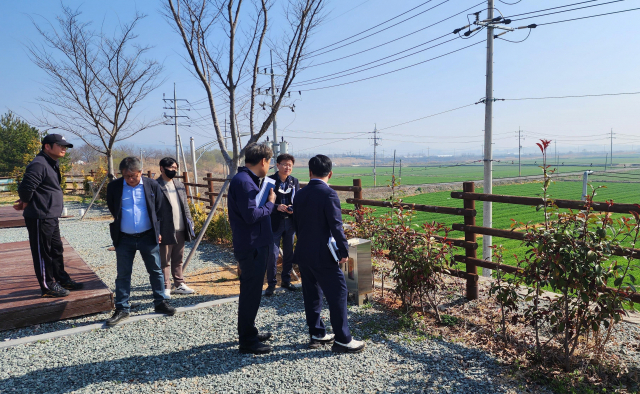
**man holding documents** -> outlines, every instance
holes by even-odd
[[[342,228],[342,218],[339,198],[336,192],[327,185],[332,175],[332,162],[327,156],[317,155],[309,160],[310,183],[297,193],[293,205],[293,219],[297,237],[297,243],[293,260],[298,264],[301,275],[306,317],[311,338],[309,348],[315,349],[325,344],[333,344],[332,351],[339,353],[354,353],[361,352],[365,346],[364,342],[352,339],[348,326],[347,315],[347,286],[339,264],[348,261],[348,244]],[[323,293],[329,305],[331,324],[335,334],[327,334],[321,315]]]
[[[273,253],[273,240],[270,217],[275,207],[274,203],[276,196],[273,190],[274,181],[267,178],[261,181],[267,175],[270,160],[273,154],[268,145],[251,143],[245,147],[245,167],[239,167],[238,172],[231,180],[228,193],[228,207],[229,219],[232,231],[234,254],[238,262],[240,271],[240,291],[238,307],[239,352],[244,353],[263,354],[271,352],[271,347],[262,343],[272,338],[270,333],[259,333],[254,324],[261,298],[263,281],[269,256]]]

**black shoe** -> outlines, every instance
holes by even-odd
[[[172,307],[167,301],[162,301],[161,303],[155,306],[155,312],[157,313],[161,313],[169,316],[173,316],[176,312],[176,308]]]
[[[267,296],[271,296],[273,295],[275,290],[275,286],[273,286],[269,285],[265,291],[264,295]]]
[[[109,326],[114,326],[120,322],[125,320],[129,318],[130,314],[130,313],[120,309],[117,309],[114,313],[110,318],[106,320],[106,325]]]
[[[282,282],[281,287],[290,291],[297,291],[298,289],[298,288],[290,283],[283,283]]]
[[[65,297],[69,295],[70,293],[69,291],[62,287],[57,283],[55,283],[51,288],[43,291],[41,297],[44,298],[52,298]]]
[[[309,345],[308,344],[309,349],[317,349],[323,346],[324,345],[332,344],[334,343],[335,335],[333,334],[328,334],[323,338],[316,338],[312,335],[311,337]]]
[[[239,348],[239,352],[245,354],[266,354],[271,352],[272,351],[272,347],[261,343],[257,343],[250,346],[240,346]]]
[[[75,290],[79,290],[83,288],[85,284],[81,283],[80,283],[70,279],[68,282],[60,283],[61,286],[66,289],[71,291]]]
[[[260,333],[257,335],[257,339],[261,342],[264,342],[269,340],[272,339],[272,334],[269,332],[265,332],[267,333]]]

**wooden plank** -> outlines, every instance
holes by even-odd
[[[10,205],[5,206],[0,206],[0,228],[24,227],[25,225],[23,214],[23,211],[17,211]]]
[[[471,232],[477,234],[488,235],[500,237],[509,239],[524,240],[525,233],[508,230],[489,228],[484,227],[480,226],[464,225],[465,224],[454,223],[452,225],[452,229],[458,231]]]
[[[5,330],[112,310],[113,306],[113,294],[110,290],[75,251],[63,237],[65,268],[73,279],[84,284],[84,289],[71,292],[69,296],[61,298],[40,298],[41,292],[35,276],[31,253],[28,241],[0,244],[0,263],[4,267],[0,274],[0,280],[3,285],[0,289],[0,330]]]
[[[329,187],[336,191],[353,192],[360,192],[362,191],[362,187],[356,186],[345,186],[329,185]],[[308,185],[308,182],[299,182],[300,188],[304,187]]]
[[[407,209],[412,209],[416,211],[428,212],[464,216],[475,216],[477,211],[461,208],[445,207],[405,203],[397,203],[393,204],[389,201],[384,201],[361,199],[347,198],[346,202],[351,204],[369,206],[386,207],[401,206]]]
[[[544,204],[544,199],[536,197],[528,197],[490,194],[457,192],[451,192],[451,198],[466,199],[481,201],[488,201],[500,203],[504,203],[521,205],[538,206]],[[640,206],[635,204],[624,204],[614,203],[610,205],[605,202],[593,202],[591,207],[595,211],[629,214],[632,211],[640,213]],[[576,200],[550,199],[548,202],[549,205],[554,204],[560,208],[581,210],[585,209],[585,202]]]

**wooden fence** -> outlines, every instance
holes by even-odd
[[[478,267],[501,270],[518,275],[522,271],[516,267],[494,263],[477,258],[477,235],[487,235],[510,239],[523,240],[526,233],[515,231],[476,226],[476,216],[475,201],[488,201],[500,203],[535,206],[543,205],[545,201],[541,198],[475,193],[475,182],[463,182],[463,192],[451,192],[451,198],[463,199],[463,208],[442,207],[417,204],[394,204],[388,201],[367,200],[363,199],[361,192],[354,192],[354,198],[349,198],[345,202],[353,204],[358,208],[362,206],[389,207],[401,205],[406,208],[418,211],[463,216],[463,223],[456,223],[452,225],[452,230],[464,232],[464,239],[447,239],[455,246],[465,248],[465,255],[454,255],[455,261],[465,264],[465,271],[452,270],[451,275],[466,279],[466,298],[471,299],[478,299]],[[595,202],[591,206],[594,211],[618,213],[640,212],[640,208],[632,204],[611,204]],[[552,200],[559,208],[585,209],[585,201],[563,200]],[[613,255],[628,256],[640,259],[640,249],[624,248],[613,249]],[[632,293],[630,297],[633,302],[640,302],[640,294]],[[602,291],[615,291],[617,290],[603,286]],[[361,185],[360,180],[356,179],[353,185]]]

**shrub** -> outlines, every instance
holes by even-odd
[[[227,208],[222,210],[218,210],[214,215],[205,233],[205,238],[210,241],[218,244],[231,245],[232,241],[232,234],[228,218]],[[189,202],[189,206],[194,224],[196,235],[200,232],[208,215],[203,202]]]

